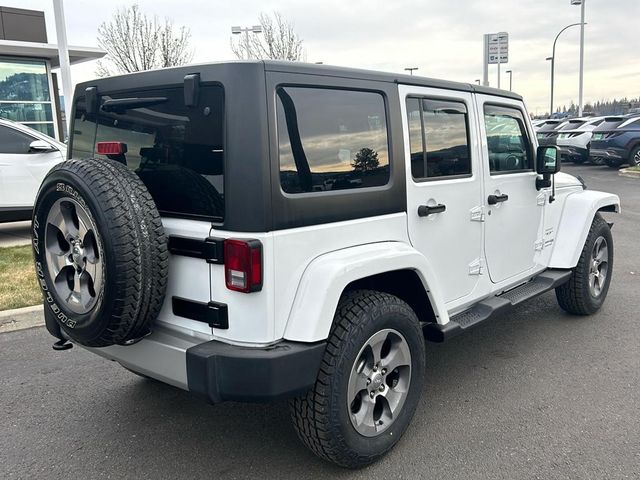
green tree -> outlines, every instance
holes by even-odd
[[[368,172],[374,170],[379,167],[379,163],[378,154],[375,150],[365,147],[357,152],[354,160],[351,164],[352,168],[357,172]]]

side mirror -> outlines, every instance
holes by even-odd
[[[54,147],[54,146],[43,140],[36,140],[32,142],[31,142],[29,146],[29,151],[32,152],[49,152],[58,150]]]
[[[551,175],[560,171],[560,162],[558,156],[558,151],[556,146],[541,146],[537,148],[536,167],[537,174],[547,175]]]

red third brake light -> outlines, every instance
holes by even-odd
[[[122,142],[96,142],[96,153],[102,155],[121,155],[127,153],[127,145]]]
[[[250,240],[226,239],[224,245],[225,281],[228,289],[245,293],[260,291],[262,287],[262,243],[258,240]]]

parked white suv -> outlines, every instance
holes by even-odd
[[[47,172],[56,164],[66,159],[66,146],[52,138],[33,129],[12,121],[0,119],[0,222],[7,222],[31,219],[32,211],[38,189]]]
[[[359,467],[377,460],[399,440],[414,414],[425,384],[425,340],[442,342],[534,296],[555,289],[560,308],[577,315],[594,314],[605,300],[612,274],[613,244],[610,228],[599,212],[618,212],[618,196],[586,189],[577,178],[560,173],[556,146],[538,148],[522,97],[509,92],[440,80],[298,63],[240,62],[183,67],[91,81],[76,87],[69,160],[55,167],[42,183],[34,213],[33,243],[37,275],[44,294],[47,328],[57,339],[56,350],[78,344],[133,371],[189,391],[210,401],[265,401],[289,397],[293,421],[300,438],[317,455],[345,467]]]
[[[562,161],[570,161],[576,163],[583,163],[589,160],[590,143],[593,130],[603,122],[605,117],[586,117],[584,118],[578,118],[569,120],[559,131],[556,142],[559,152]]]

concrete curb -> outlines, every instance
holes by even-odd
[[[12,310],[0,311],[0,333],[8,332],[31,328],[44,326],[44,314],[43,305],[39,305]]]
[[[621,176],[632,178],[636,178],[640,179],[640,171],[638,171],[632,170],[628,168],[623,168],[625,169],[621,169],[618,171],[618,175]]]

